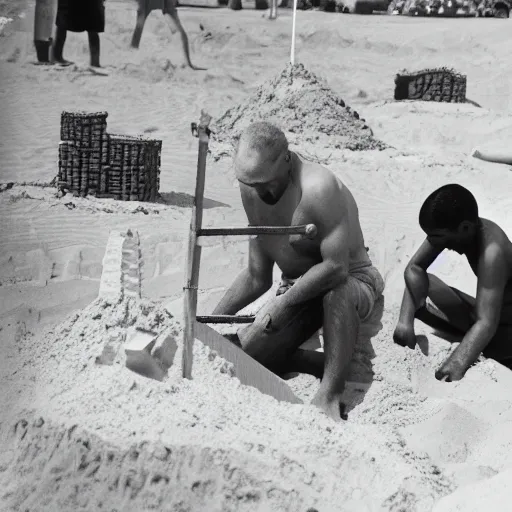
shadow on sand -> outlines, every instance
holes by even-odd
[[[173,206],[186,207],[192,207],[194,202],[194,196],[186,193],[178,192],[164,192],[160,194],[160,198],[159,202],[165,204]],[[208,209],[220,207],[230,207],[230,205],[217,201],[210,199],[205,197],[203,201],[203,209]]]

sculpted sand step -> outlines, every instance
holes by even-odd
[[[108,240],[103,261],[103,267],[99,292],[99,298],[107,300],[117,300],[125,297],[141,298],[140,261],[139,237],[137,233],[134,234],[129,230],[125,232],[120,232],[112,231]]]

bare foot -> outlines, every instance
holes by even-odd
[[[341,401],[341,397],[338,397],[329,399],[319,390],[313,399],[312,398],[311,404],[317,407],[325,414],[332,419],[337,422],[341,421],[341,419],[348,419],[344,412],[345,406]]]
[[[89,66],[89,71],[97,75],[104,76],[109,76],[109,72],[103,68],[102,68],[98,66],[91,66],[93,65]]]
[[[58,59],[60,60],[55,60],[55,63],[58,65],[65,67],[69,66],[75,63],[71,62],[73,61],[69,61],[65,59]]]

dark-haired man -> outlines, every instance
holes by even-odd
[[[460,380],[482,352],[486,356],[508,365],[512,360],[512,244],[502,229],[492,221],[479,217],[477,202],[471,192],[458,184],[448,184],[434,191],[423,203],[419,216],[419,223],[427,237],[407,266],[404,277],[406,285],[398,323],[394,335],[395,343],[413,348],[415,344],[414,319],[418,319],[435,329],[458,332],[463,335],[462,341],[436,373],[436,379],[450,381]],[[445,248],[465,255],[478,280],[476,299],[446,284],[427,270]]]
[[[243,350],[276,373],[295,371],[313,374],[322,379],[320,388],[312,402],[334,420],[340,420],[340,401],[344,389],[348,366],[352,358],[360,322],[369,317],[384,288],[383,280],[369,258],[360,224],[357,205],[350,191],[332,172],[318,164],[305,161],[289,149],[285,134],[272,124],[261,122],[249,125],[240,138],[234,162],[244,207],[250,225],[288,226],[314,223],[319,233],[312,241],[296,235],[284,236],[268,235],[250,239],[248,267],[239,274],[214,311],[215,316],[235,314],[271,288],[275,263],[284,274],[277,295],[258,312],[254,323],[238,332]],[[324,354],[297,348],[323,326]]]

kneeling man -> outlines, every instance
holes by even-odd
[[[276,296],[258,312],[254,323],[238,332],[243,350],[276,373],[295,371],[314,374],[322,379],[319,390],[312,402],[333,419],[340,420],[340,401],[344,388],[347,369],[352,357],[360,322],[369,316],[384,287],[383,279],[368,257],[359,220],[357,205],[350,191],[332,172],[318,164],[305,161],[289,149],[287,140],[283,132],[269,123],[260,122],[250,125],[240,137],[234,161],[244,207],[250,226],[287,226],[316,224],[318,232],[314,240],[304,239],[298,235],[261,235],[250,240],[248,267],[239,274],[214,311],[214,315],[233,315],[269,290],[272,285],[274,263],[282,271],[282,282]],[[297,349],[308,339],[323,326],[324,353]]]
[[[425,201],[420,210],[419,219],[420,226],[427,235],[426,239],[412,258],[405,271],[405,290],[398,323],[394,335],[395,343],[411,348],[415,347],[414,319],[417,318],[433,328],[446,331],[455,331],[463,335],[461,343],[436,373],[436,379],[451,381],[460,380],[482,352],[486,356],[509,365],[512,360],[512,245],[503,230],[492,221],[479,217],[477,202],[471,192],[458,184],[448,184],[434,191]],[[444,249],[453,250],[466,256],[467,260],[478,280],[477,285],[476,299],[450,286],[426,271]]]

